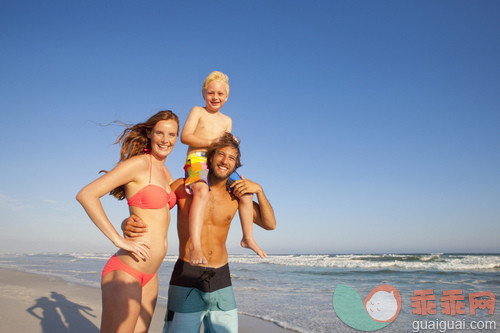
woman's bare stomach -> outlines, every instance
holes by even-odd
[[[145,261],[134,255],[128,251],[120,249],[117,253],[117,257],[123,262],[132,268],[146,274],[153,274],[157,272],[162,263],[165,256],[167,252],[166,243],[163,249],[156,249],[153,246],[150,250],[150,258],[146,259]]]
[[[160,215],[166,215],[164,216],[157,216],[153,219],[144,212],[141,215],[134,211],[134,214],[140,216],[143,221],[148,225],[148,232],[144,233],[142,237],[137,238],[136,241],[143,241],[148,243],[150,247],[149,252],[150,257],[144,261],[137,256],[128,251],[121,249],[117,252],[117,257],[123,262],[132,268],[147,274],[153,274],[157,272],[162,263],[167,252],[168,244],[167,237],[170,214],[157,214]]]

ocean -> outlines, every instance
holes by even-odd
[[[486,292],[498,300],[500,296],[500,254],[380,254],[270,255],[264,260],[254,255],[230,255],[229,260],[231,273],[238,309],[242,313],[272,322],[282,327],[299,332],[359,332],[342,321],[334,309],[332,300],[335,289],[340,285],[347,285],[357,292],[362,300],[375,288],[382,285],[390,285],[399,291],[401,303],[396,319],[378,332],[500,332],[499,304],[493,305],[490,297],[482,297],[487,302],[480,303],[473,301],[477,293]],[[65,280],[99,288],[101,269],[112,254],[94,253],[32,253],[28,254],[0,254],[0,267],[60,277]],[[166,305],[169,278],[177,257],[168,254],[159,272],[160,289],[158,303]],[[425,303],[419,302],[417,296],[423,289],[435,300]],[[449,292],[456,296],[455,301],[447,301]],[[435,304],[434,309],[420,304]]]

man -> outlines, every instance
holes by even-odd
[[[202,321],[208,332],[238,332],[238,319],[236,305],[231,283],[226,245],[226,241],[230,225],[238,209],[238,197],[249,193],[256,194],[259,203],[253,203],[254,222],[266,230],[273,230],[276,226],[274,212],[261,187],[248,179],[237,180],[232,186],[232,195],[226,188],[227,179],[240,164],[239,142],[228,132],[223,138],[208,151],[210,192],[209,200],[205,210],[201,239],[202,249],[208,261],[206,266],[190,266],[189,261],[189,213],[192,197],[185,192],[183,179],[176,180],[171,186],[178,198],[177,226],[179,241],[179,258],[174,267],[169,287],[167,311],[163,332],[199,333]],[[137,227],[145,226],[139,221],[134,221],[130,218],[124,231],[129,237],[137,236]]]

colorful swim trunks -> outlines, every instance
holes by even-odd
[[[209,185],[208,176],[209,171],[207,161],[207,154],[204,152],[198,152],[187,155],[186,162],[184,167],[185,175],[185,189],[188,194],[192,194],[192,190],[191,188],[192,184],[199,181],[203,181]]]

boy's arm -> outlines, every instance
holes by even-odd
[[[204,139],[199,137],[194,134],[203,111],[201,107],[193,107],[188,116],[181,133],[181,142],[191,147],[198,148],[206,148],[212,144],[212,140]]]
[[[257,195],[258,203],[253,202],[253,215],[254,223],[266,230],[274,230],[276,227],[276,221],[273,208],[267,198],[263,191],[262,187],[258,184],[243,177],[242,176],[242,180],[235,181],[231,186],[233,188],[233,192],[238,198],[242,195],[251,193]]]
[[[230,117],[226,117],[228,118],[227,122],[228,120],[227,127],[227,132],[231,133],[232,129],[232,119]]]

